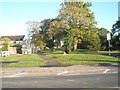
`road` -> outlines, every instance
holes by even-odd
[[[2,84],[3,88],[113,88],[118,87],[118,73],[108,73],[104,74],[94,74],[78,75],[72,75],[56,76],[36,76],[30,77],[32,76],[28,77],[17,77],[3,78],[2,81],[3,83]]]

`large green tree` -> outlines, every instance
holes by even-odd
[[[72,2],[72,0],[69,0],[69,2],[65,2],[61,4],[61,8],[59,13],[58,18],[62,20],[60,22],[64,24],[65,28],[64,26],[65,29],[63,30],[67,32],[64,33],[66,33],[65,38],[66,38],[68,39],[64,39],[65,45],[66,46],[65,49],[69,46],[72,46],[73,45],[73,49],[72,47],[73,50],[77,50],[77,44],[84,40],[85,38],[89,39],[89,36],[88,38],[83,36],[87,35],[89,31],[89,33],[93,33],[94,32],[94,34],[96,37],[93,37],[99,39],[99,37],[97,35],[97,30],[95,33],[94,30],[95,26],[96,23],[94,19],[95,19],[94,17],[94,13],[90,11],[92,10],[89,9],[90,6],[92,6],[92,4],[88,2],[80,1],[82,2]],[[70,51],[70,47],[67,49],[69,49],[67,53],[71,52]],[[69,44],[66,43],[70,42],[69,43]],[[72,44],[72,45],[68,45],[71,44]]]
[[[59,12],[59,15],[54,19],[46,19],[40,22],[41,23],[35,22],[33,22],[31,32],[30,30],[30,35],[32,35],[32,39],[36,45],[36,40],[43,41],[49,48],[53,48],[56,45],[60,45],[60,41],[63,41],[64,43],[64,49],[66,53],[70,53],[72,49],[73,51],[77,50],[77,47],[78,43],[88,42],[86,43],[87,45],[88,43],[87,48],[93,48],[97,50],[99,49],[100,45],[100,40],[98,36],[98,28],[97,30],[95,25],[96,23],[94,16],[94,15],[93,11],[92,13],[89,7],[93,5],[92,4],[88,2],[80,1],[82,2],[73,2],[73,0],[69,0],[69,2],[64,1],[64,3],[61,3],[61,8]],[[38,37],[38,35],[41,38],[40,40]],[[40,45],[40,42],[38,42],[37,47],[39,43]]]

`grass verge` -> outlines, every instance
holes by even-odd
[[[118,64],[119,62],[118,58],[110,56],[102,55],[98,54],[100,53],[95,53],[91,52],[93,53],[88,53],[76,52],[70,53],[72,54],[63,55],[63,52],[61,51],[55,51],[51,53],[49,52],[44,52],[47,56],[51,57],[55,60],[56,60],[63,65],[87,65],[102,64],[116,64],[114,63]]]
[[[3,63],[3,65],[1,66],[6,67],[33,67],[46,65],[45,61],[44,63],[43,60],[36,54],[30,54],[28,55],[11,55],[6,57],[2,57],[1,60],[2,62],[6,62],[18,61],[18,63],[9,63],[5,64]]]

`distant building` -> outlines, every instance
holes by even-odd
[[[23,45],[24,44],[25,36],[25,35],[13,35],[9,36],[1,36],[1,38],[9,38],[11,41],[11,43]]]
[[[25,35],[12,35],[10,36],[1,36],[1,40],[3,38],[8,38],[12,41],[11,42],[14,46],[17,45],[22,46],[20,47],[10,47],[9,45],[8,50],[11,55],[12,54],[26,54],[31,53],[31,49],[30,47],[28,51],[28,46],[30,45],[27,45]]]

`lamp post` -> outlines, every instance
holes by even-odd
[[[109,47],[109,57],[111,55],[110,52],[110,45],[111,35],[109,31],[107,34],[108,45]]]

